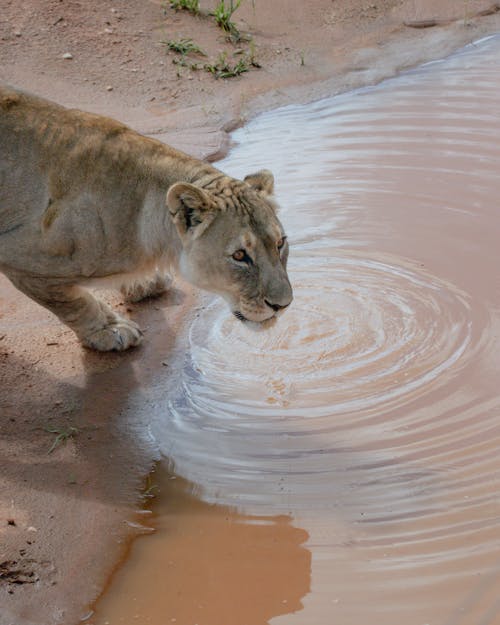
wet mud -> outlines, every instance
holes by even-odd
[[[96,625],[130,623],[320,625],[374,623],[394,625],[500,625],[500,396],[498,383],[500,311],[499,251],[500,229],[500,108],[499,37],[492,37],[449,57],[378,85],[305,106],[292,106],[262,115],[233,135],[235,145],[221,167],[236,177],[262,166],[272,169],[278,182],[277,195],[291,245],[290,271],[296,301],[273,328],[258,333],[230,317],[223,302],[209,299],[190,326],[186,354],[167,393],[159,379],[153,399],[151,431],[173,473],[161,477],[162,493],[151,521],[156,533],[139,539],[90,620]]]

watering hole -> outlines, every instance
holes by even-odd
[[[176,625],[362,625],[500,625],[500,275],[500,36],[475,43],[446,60],[429,64],[384,83],[305,106],[292,106],[262,115],[234,134],[235,146],[220,167],[238,178],[263,166],[274,171],[282,216],[291,244],[289,271],[295,294],[294,303],[271,330],[255,333],[229,315],[224,302],[211,298],[190,326],[185,361],[179,364],[173,389],[156,400],[150,428],[173,474],[162,468],[157,475],[162,491],[151,521],[157,533],[135,540],[127,560],[96,607],[92,623]]]

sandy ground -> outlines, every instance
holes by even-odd
[[[500,3],[478,0],[308,0],[245,1],[233,18],[242,34],[250,34],[253,42],[228,43],[210,18],[174,11],[162,2],[43,0],[0,0],[0,79],[67,105],[109,114],[196,156],[214,158],[228,148],[228,130],[264,109],[291,102],[310,100],[383,79],[425,60],[442,57],[463,44],[500,30]],[[126,354],[94,354],[81,348],[68,328],[12,288],[4,277],[0,281],[0,625],[72,625],[84,617],[125,551],[129,538],[138,531],[127,523],[141,499],[145,477],[155,457],[155,447],[143,436],[148,414],[139,414],[132,424],[121,417],[132,393],[139,390],[147,394],[148,381],[166,361],[173,363],[182,346],[175,338],[198,301],[191,287],[181,284],[159,300],[131,306],[112,300],[146,328],[146,346]],[[206,53],[208,57],[190,57],[189,63],[213,64],[223,50],[232,64],[246,55],[260,66],[237,78],[216,80],[209,72],[172,63],[176,55],[167,51],[164,41],[191,37]],[[206,12],[215,2],[200,2]]]

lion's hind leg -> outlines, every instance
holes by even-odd
[[[138,325],[134,322],[119,315],[103,302],[97,299],[87,290],[76,285],[48,279],[29,276],[9,276],[14,285],[31,298],[52,312],[63,322],[73,329],[84,346],[100,351],[122,351],[141,343],[143,335]]]
[[[123,285],[121,288],[121,292],[126,301],[133,303],[138,302],[149,297],[157,297],[166,292],[171,285],[172,281],[170,276],[156,271],[152,276],[135,280]]]

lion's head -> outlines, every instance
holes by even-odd
[[[242,321],[263,322],[273,318],[292,302],[292,291],[286,270],[288,254],[288,242],[282,226],[276,215],[276,206],[272,198],[274,182],[272,174],[265,170],[246,177],[243,182],[222,175],[204,188],[181,182],[173,184],[167,192],[167,205],[182,242],[180,269],[183,276],[190,282],[200,288],[219,294],[227,300],[234,315]]]

